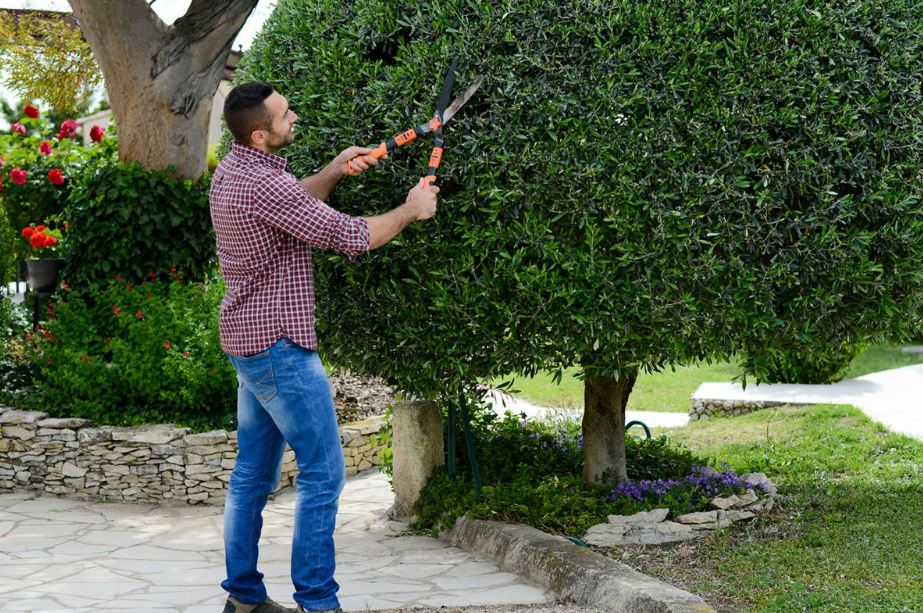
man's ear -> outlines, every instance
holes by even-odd
[[[251,134],[251,144],[255,146],[261,145],[265,143],[268,133],[264,130],[254,130]]]

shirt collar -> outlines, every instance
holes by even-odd
[[[280,170],[285,170],[287,166],[287,161],[283,158],[274,154],[265,152],[259,149],[240,143],[236,141],[232,141],[232,152],[244,159],[252,160],[253,162],[268,165],[276,168]]]

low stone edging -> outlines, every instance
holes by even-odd
[[[40,494],[126,502],[173,502],[191,504],[223,504],[237,452],[236,432],[216,431],[193,434],[190,429],[164,425],[128,427],[93,426],[91,420],[50,418],[47,413],[14,410],[0,405],[0,492],[29,491]],[[378,450],[372,439],[379,431],[384,421],[381,417],[342,425],[339,430],[344,452],[347,475],[351,476],[379,465]],[[284,456],[280,488],[293,485],[298,472],[293,452],[288,448]]]
[[[789,403],[774,401],[752,401],[709,399],[692,398],[690,406],[689,420],[694,421],[723,415],[734,416],[745,415],[766,408],[783,405]]]
[[[441,538],[470,552],[478,553],[489,558],[503,570],[514,572],[550,590],[560,597],[573,599],[577,603],[597,608],[607,613],[714,613],[714,609],[698,596],[642,574],[623,564],[563,539],[524,525],[513,525],[461,517],[452,528],[442,533]]]

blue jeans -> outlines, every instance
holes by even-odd
[[[270,494],[280,483],[282,460],[286,442],[293,448],[300,473],[296,479],[296,503],[291,568],[295,600],[307,611],[331,609],[340,606],[336,595],[339,585],[334,581],[335,555],[333,536],[339,497],[345,484],[345,465],[331,392],[324,368],[317,354],[283,337],[266,351],[249,357],[229,356],[238,376],[238,455],[231,477],[225,505],[225,541],[227,578],[221,586],[244,604],[256,604],[268,598],[262,575],[257,569],[258,546],[262,525],[262,511]]]

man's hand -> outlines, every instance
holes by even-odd
[[[370,240],[370,249],[375,249],[389,242],[412,222],[431,218],[436,212],[439,188],[435,186],[426,186],[422,178],[417,185],[411,189],[404,204],[384,214],[365,218],[369,226]]]
[[[425,185],[424,179],[421,179],[419,183],[413,188],[409,192],[404,205],[411,212],[415,221],[428,219],[435,215],[437,207],[437,195],[440,191],[438,187],[434,185],[430,186]]]
[[[372,152],[372,149],[363,147],[354,146],[347,149],[340,153],[333,161],[339,171],[340,169],[343,175],[351,174],[358,175],[369,169],[370,167],[377,166],[379,162],[378,158],[366,155]],[[350,165],[354,171],[350,172]],[[386,155],[383,159],[387,159]]]

